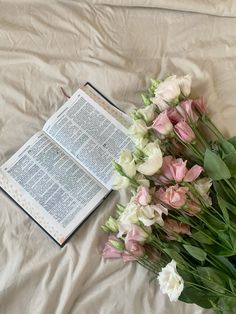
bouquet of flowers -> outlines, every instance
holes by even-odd
[[[117,175],[113,185],[114,189],[127,188],[131,194],[129,204],[117,204],[115,217],[110,217],[101,228],[109,234],[109,238],[103,251],[103,258],[121,258],[125,261],[135,261],[150,271],[159,282],[161,291],[169,296],[170,301],[180,300],[187,303],[195,303],[204,308],[211,308],[218,313],[236,313],[236,178],[236,136],[227,140],[210,119],[203,98],[190,99],[191,77],[187,75],[182,77],[171,76],[163,80],[152,80],[149,90],[142,95],[144,106],[131,112],[132,122],[129,132],[134,144],[134,151],[122,150],[118,161],[113,163]]]

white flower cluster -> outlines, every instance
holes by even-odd
[[[152,99],[154,104],[158,106],[159,110],[162,111],[168,108],[169,108],[169,103],[175,102],[179,97],[181,94],[185,97],[188,97],[190,93],[191,85],[191,79],[190,75],[188,75],[181,77],[177,78],[176,75],[175,75],[168,77],[166,80],[159,84],[155,92],[155,97]]]

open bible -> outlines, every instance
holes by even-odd
[[[26,213],[54,239],[62,247],[79,225],[83,222],[108,194],[111,190],[113,178],[112,160],[117,158],[122,149],[131,148],[132,144],[127,134],[128,121],[125,115],[114,106],[91,85],[88,83],[80,89],[46,122],[42,130],[37,133],[4,164],[0,167],[0,187],[15,200]]]

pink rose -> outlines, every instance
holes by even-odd
[[[189,99],[180,103],[176,108],[176,110],[180,113],[184,120],[186,120],[192,122],[197,122],[198,118],[199,118],[197,114],[194,110],[194,108],[192,104],[193,102],[193,100]]]
[[[207,112],[207,108],[205,103],[203,97],[200,98],[195,100],[193,100],[193,107],[195,107],[200,114],[208,113]]]
[[[167,135],[172,132],[173,128],[173,126],[167,115],[167,110],[163,110],[165,111],[161,112],[153,122],[152,127],[153,128],[157,131],[162,135]]]
[[[167,184],[171,181],[181,182],[182,181],[188,182],[192,182],[198,178],[201,173],[204,169],[201,166],[195,165],[189,170],[186,168],[187,160],[183,161],[181,158],[175,159],[171,156],[165,156],[163,159],[163,163],[161,169],[160,168],[161,175],[158,176],[159,181],[165,184]]]
[[[180,158],[176,159],[173,159],[173,160],[170,165],[170,171],[174,180],[177,182],[181,182],[185,176],[188,170],[187,169],[186,165],[187,161],[184,161]]]
[[[136,257],[140,257],[144,255],[145,251],[142,245],[138,242],[134,240],[128,240],[130,239],[126,240],[125,238],[125,247],[128,252],[129,253],[130,253]]]
[[[161,169],[161,175],[158,177],[161,182],[166,183],[173,180],[177,182],[181,182],[185,176],[187,172],[187,170],[186,165],[187,161],[183,161],[181,158],[175,159],[171,156],[165,156],[163,159],[163,163]]]
[[[157,191],[156,196],[159,197],[160,200],[174,208],[180,208],[185,205],[187,196],[186,193],[188,192],[188,188],[184,187],[180,187],[177,185],[169,187],[165,190],[162,188]]]
[[[125,240],[127,242],[133,240],[131,241],[136,241],[142,243],[144,243],[148,237],[149,236],[147,232],[146,232],[139,226],[135,224],[132,224],[131,227],[127,233]]]
[[[204,171],[204,170],[201,166],[197,165],[195,165],[189,170],[188,171],[185,176],[184,179],[185,182],[192,182],[198,178],[202,171]]]
[[[144,206],[149,204],[147,203],[150,203],[151,199],[151,197],[149,193],[147,188],[142,186],[140,186],[137,191],[137,193],[135,197],[135,201],[139,203],[139,204]]]
[[[182,119],[183,121],[183,117],[179,114],[175,108],[169,108],[167,111],[167,115],[169,119],[174,125],[181,121]]]
[[[195,135],[193,131],[189,125],[184,121],[181,121],[177,123],[174,128],[177,135],[182,141],[186,143],[190,143],[195,139]]]
[[[163,161],[161,169],[160,168],[161,175],[158,176],[158,180],[159,179],[161,183],[168,184],[169,182],[169,181],[173,180],[173,177],[170,168],[172,166],[170,166],[172,162],[174,159],[172,156],[165,156],[164,158],[163,156]]]

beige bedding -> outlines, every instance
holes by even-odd
[[[141,105],[139,94],[147,88],[150,78],[163,76],[173,73],[179,74],[190,73],[194,80],[194,94],[203,94],[207,100],[213,117],[224,132],[230,134],[236,134],[235,116],[236,80],[236,6],[233,1],[173,1],[149,0],[104,1],[100,0],[86,1],[10,1],[0,1],[0,165],[4,162],[25,143],[66,100],[60,90],[61,85],[71,95],[82,82],[89,81],[110,98],[123,110],[128,111],[134,104]],[[197,314],[204,313],[199,307],[178,302],[172,304],[160,292],[156,281],[149,282],[150,277],[144,269],[131,263],[124,265],[122,261],[103,262],[100,255],[105,238],[99,227],[113,211],[115,203],[120,199],[124,202],[126,195],[113,192],[87,221],[81,227],[65,247],[61,249],[2,192],[0,192],[0,314],[55,314],[121,314],[125,313],[136,314]]]

